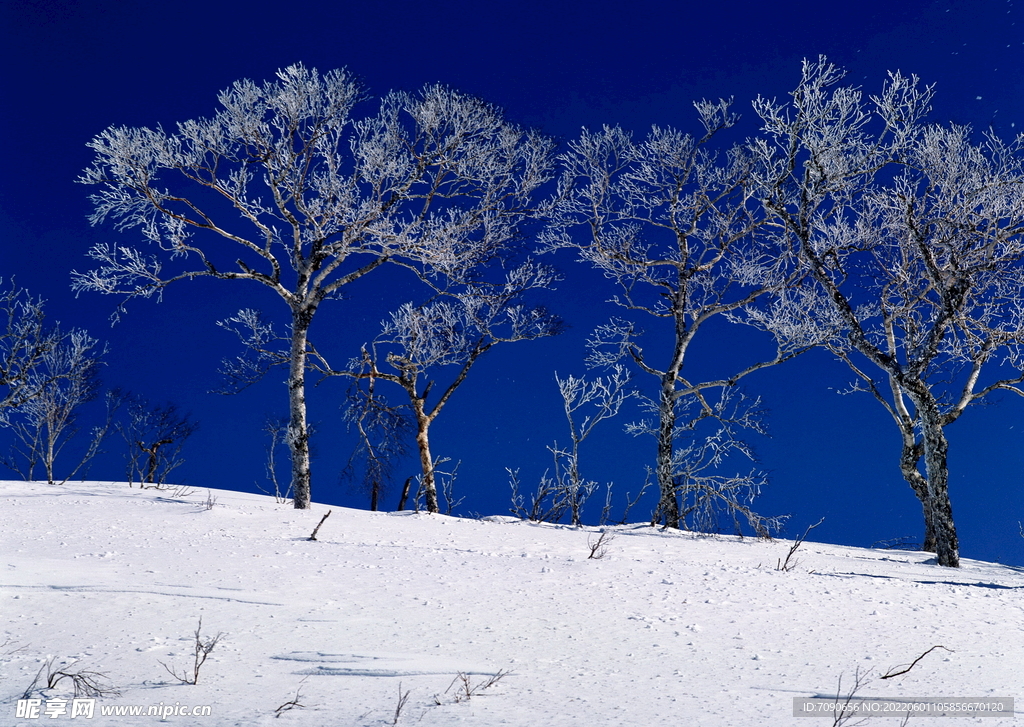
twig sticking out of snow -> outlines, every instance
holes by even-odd
[[[908,673],[911,669],[927,655],[936,649],[942,649],[954,653],[956,653],[941,645],[937,645],[932,647],[917,658],[906,668],[895,672],[890,669],[885,675],[881,676],[881,679],[888,679]]]
[[[803,543],[810,531],[818,526],[824,521],[824,516],[815,524],[808,526],[804,534],[796,539],[790,549],[784,561],[779,559],[776,570],[779,571],[787,572],[797,566],[795,561],[790,566],[790,560]]]
[[[209,655],[225,634],[219,633],[215,636],[204,639],[201,635],[202,617],[200,617],[197,628],[194,633],[194,663],[191,677],[186,671],[179,674],[162,662],[160,662],[168,672],[182,683],[193,685],[197,684],[200,670]]]
[[[603,559],[607,554],[607,546],[614,538],[607,529],[601,532],[599,539],[595,541],[590,537],[588,537],[588,545],[590,552],[587,559]]]
[[[310,541],[315,541],[317,540],[316,536],[320,528],[324,522],[331,513],[331,510],[328,511],[322,518],[314,530],[309,538]]]

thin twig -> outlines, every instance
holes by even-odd
[[[308,540],[313,541],[317,540],[316,536],[320,528],[324,522],[331,513],[331,510],[327,510],[329,511],[323,516],[321,520],[313,531],[311,535]]]
[[[615,537],[607,530],[603,530],[596,541],[593,541],[592,537],[588,536],[588,545],[590,552],[587,559],[603,559],[607,554],[607,546]]]
[[[295,697],[291,700],[281,705],[275,709],[275,717],[278,718],[285,712],[295,708],[305,708],[305,706],[298,701],[301,697],[301,687],[309,677],[307,675],[300,683],[296,691]]]
[[[796,561],[790,566],[790,560],[803,543],[810,531],[818,526],[825,520],[823,516],[818,522],[808,527],[803,535],[796,539],[790,549],[784,561],[779,559],[776,570],[779,571],[787,572],[796,566]]]
[[[908,673],[917,663],[927,655],[936,649],[942,649],[952,653],[956,653],[951,650],[941,645],[937,645],[932,647],[917,658],[904,670],[893,672],[891,668],[885,675],[881,676],[881,679],[887,679]]]
[[[397,725],[401,714],[408,700],[411,690],[406,690],[403,694],[402,689],[402,684],[400,681],[398,688],[398,700],[391,725],[393,727]]]

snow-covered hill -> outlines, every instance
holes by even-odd
[[[100,709],[118,706],[209,706],[209,716],[166,716],[166,723],[220,727],[230,725],[376,726],[393,724],[400,693],[409,695],[397,718],[398,725],[633,726],[832,725],[832,718],[794,718],[793,697],[835,696],[840,675],[846,693],[861,674],[860,697],[1024,697],[1024,569],[967,560],[958,571],[931,565],[928,554],[803,543],[790,571],[776,570],[792,541],[705,537],[637,525],[612,528],[603,558],[588,558],[598,531],[495,518],[476,520],[408,513],[373,513],[335,507],[313,543],[307,539],[328,508],[297,511],[268,497],[225,491],[142,491],[111,483],[42,484],[0,481],[3,627],[0,637],[0,724],[158,724],[158,717],[103,716]],[[18,700],[50,656],[50,670],[103,672],[120,694],[96,698],[94,718],[45,715],[49,701],[72,697],[70,677],[41,693],[38,718],[17,717]],[[191,674],[199,618],[202,641],[223,633],[193,685],[181,684],[162,665]],[[1010,724],[1011,718],[950,718],[941,724]],[[909,663],[938,644],[905,675],[882,681],[884,672]]]

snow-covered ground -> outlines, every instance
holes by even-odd
[[[603,559],[588,559],[597,531],[495,518],[480,520],[335,508],[312,543],[309,535],[328,508],[296,511],[265,496],[197,488],[190,496],[109,483],[42,484],[0,481],[3,625],[0,637],[0,725],[65,724],[158,724],[158,717],[101,716],[101,706],[210,706],[210,716],[167,716],[166,723],[215,727],[230,725],[376,726],[393,724],[400,691],[409,693],[397,725],[632,726],[832,725],[831,717],[794,718],[793,697],[835,696],[840,675],[847,692],[857,671],[863,679],[858,697],[1014,697],[1024,699],[1024,569],[967,560],[958,571],[930,565],[929,554],[803,543],[786,573],[775,568],[793,543],[662,531],[641,525],[614,528]],[[17,702],[49,656],[53,667],[102,672],[121,695],[97,698],[93,718],[45,715],[49,701],[72,697],[68,678],[42,694],[38,718],[17,718]],[[201,617],[203,639],[223,633],[193,685],[181,684],[160,663],[182,672],[192,669],[196,625]],[[937,646],[905,675],[883,681],[879,676]],[[938,724],[1010,724],[1012,718],[948,718]],[[476,687],[507,670],[492,686]],[[274,712],[295,699],[300,706]],[[899,724],[891,717],[870,724]]]

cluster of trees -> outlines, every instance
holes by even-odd
[[[82,430],[79,421],[83,406],[101,397],[102,387],[99,374],[106,348],[82,329],[63,330],[59,324],[47,325],[43,300],[12,283],[0,293],[0,309],[5,314],[6,326],[0,330],[0,426],[9,430],[13,442],[6,451],[0,451],[0,464],[31,481],[40,473],[49,483],[64,482],[83,472],[100,451],[109,434],[117,432],[125,443],[126,481],[144,486],[164,484],[170,472],[184,462],[180,452],[186,440],[198,426],[174,405],[154,406],[141,397],[115,388],[104,395],[105,415],[101,423],[89,429],[85,443],[73,463],[58,474],[57,459]]]
[[[550,286],[557,276],[529,255],[569,248],[617,287],[622,314],[594,332],[589,363],[613,372],[593,390],[585,381],[560,380],[573,446],[554,449],[564,509],[578,522],[580,500],[593,486],[579,474],[578,446],[595,422],[619,410],[625,366],[657,382],[657,394],[643,400],[652,417],[629,428],[656,441],[652,472],[660,494],[654,519],[671,528],[698,526],[723,510],[760,531],[773,525],[748,507],[762,480],[758,472],[723,478],[717,468],[729,453],[749,454],[742,432],[761,427],[758,401],[735,394],[740,379],[821,346],[849,365],[857,384],[890,413],[903,444],[899,467],[924,508],[925,546],[943,566],[958,566],[958,545],[948,490],[946,427],[987,395],[999,389],[1022,393],[1024,178],[1020,139],[1011,142],[926,120],[933,91],[914,78],[892,73],[876,97],[844,84],[842,71],[822,59],[805,62],[799,83],[785,102],[759,97],[753,106],[760,127],[741,143],[719,142],[740,121],[728,102],[698,102],[699,135],[656,126],[641,139],[616,126],[585,132],[559,153],[552,139],[510,123],[496,107],[441,86],[386,95],[368,115],[355,115],[365,91],[345,70],[323,74],[296,64],[262,85],[242,80],[220,94],[215,116],[179,123],[176,130],[111,127],[90,142],[96,159],[79,180],[95,187],[93,222],[142,231],[153,252],[101,243],[88,252],[98,267],[74,274],[73,288],[134,298],[154,296],[176,281],[201,277],[253,281],[276,293],[290,317],[284,334],[252,308],[221,324],[238,334],[246,351],[225,369],[237,390],[277,366],[288,367],[288,433],[295,508],[309,508],[311,482],[306,397],[307,373],[344,377],[354,384],[351,415],[378,480],[391,451],[374,432],[397,432],[405,420],[379,389],[386,383],[404,400],[419,453],[427,508],[439,509],[428,428],[482,355],[498,344],[543,338],[562,330],[558,316],[528,303],[529,291]],[[386,264],[403,268],[421,284],[421,300],[398,299],[378,338],[342,366],[332,366],[313,344],[310,330],[322,303]],[[708,381],[690,378],[685,365],[701,330],[717,319],[752,326],[774,343],[774,355],[741,363],[727,376]],[[640,327],[645,318],[671,345],[643,346]],[[595,397],[605,407],[578,426],[572,412]],[[455,371],[447,386],[432,386],[438,368]],[[7,397],[24,398],[27,390],[8,384]],[[544,227],[531,239],[530,224]]]

